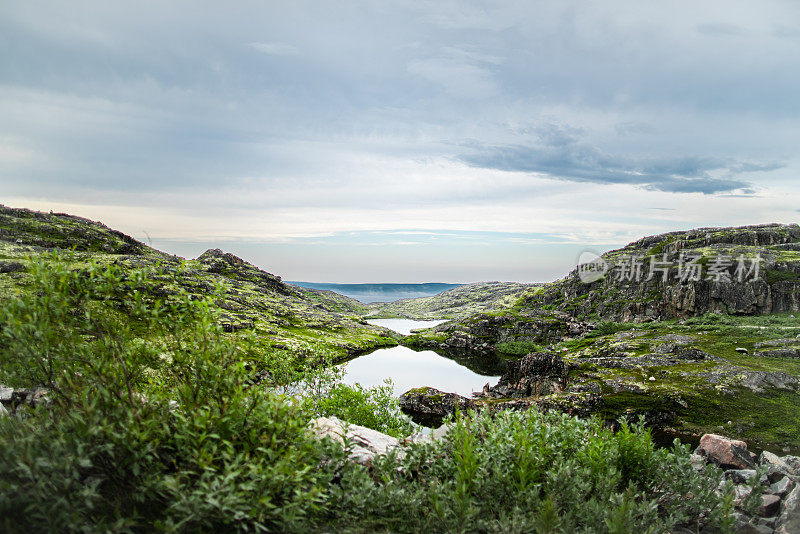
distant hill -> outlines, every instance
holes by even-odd
[[[370,309],[362,303],[331,292],[297,287],[283,282],[280,277],[264,271],[240,258],[217,249],[209,250],[191,261],[161,252],[101,223],[63,213],[46,213],[0,205],[0,300],[29,290],[29,264],[33,261],[51,261],[58,250],[74,269],[84,269],[92,262],[117,265],[126,270],[143,270],[156,285],[150,290],[153,298],[166,298],[181,293],[214,298],[213,313],[225,331],[232,335],[240,331],[257,335],[264,355],[272,358],[281,353],[297,357],[316,356],[338,360],[379,347],[396,345],[396,334],[388,330],[367,324],[360,317]]]
[[[530,284],[515,282],[484,282],[458,286],[433,296],[411,299],[405,299],[387,303],[377,303],[371,304],[370,317],[379,318],[392,318],[397,317],[421,320],[442,319],[451,319],[480,312],[503,309],[515,305],[526,292],[542,286],[542,284]]]
[[[401,299],[408,299],[424,297],[429,297],[460,286],[460,284],[440,283],[426,283],[414,284],[392,283],[361,284],[317,283],[313,282],[292,281],[288,283],[301,287],[318,290],[331,291],[346,296],[364,303],[391,302]]]

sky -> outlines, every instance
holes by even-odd
[[[699,227],[799,221],[800,209],[800,3],[793,1],[473,1],[379,2],[233,1],[43,2],[0,2],[0,204],[72,213],[100,221],[167,252],[193,258],[208,248],[222,248],[286,279],[325,282],[466,282],[492,280],[549,281],[567,274],[584,250],[603,252],[647,235]]]

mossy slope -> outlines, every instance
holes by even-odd
[[[0,295],[6,297],[28,289],[27,263],[32,261],[51,258],[54,252],[70,255],[73,267],[79,269],[93,262],[104,264],[114,263],[126,268],[146,270],[153,285],[147,289],[160,297],[181,292],[199,296],[216,295],[214,313],[229,335],[256,335],[265,355],[281,353],[319,358],[335,361],[382,346],[395,346],[399,336],[389,330],[366,324],[359,316],[367,310],[361,303],[334,293],[295,287],[231,254],[213,248],[194,260],[186,260],[160,252],[124,234],[93,221],[65,214],[51,214],[0,206]]]

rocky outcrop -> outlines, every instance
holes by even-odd
[[[430,427],[440,427],[444,419],[449,416],[454,415],[456,411],[463,412],[476,408],[475,402],[462,396],[452,393],[443,392],[437,389],[429,387],[423,387],[407,391],[399,397],[399,405],[402,411],[418,424]]]
[[[220,274],[254,283],[264,289],[275,291],[286,295],[298,292],[281,281],[281,277],[268,273],[232,254],[224,252],[219,249],[210,249],[198,256],[197,261],[206,266],[208,272],[214,274]]]
[[[128,255],[161,254],[129,236],[95,221],[62,213],[48,213],[19,208],[12,208],[0,204],[0,241],[47,249],[57,249]]]
[[[606,270],[605,276],[598,280],[583,283],[578,268],[565,278],[548,286],[542,291],[527,297],[526,308],[552,307],[566,311],[577,317],[598,316],[606,320],[623,321],[665,320],[712,313],[755,315],[800,310],[800,226],[772,224],[733,228],[703,228],[685,232],[675,232],[641,239],[621,249],[604,254],[600,263]],[[752,269],[758,260],[758,270]]]
[[[478,314],[461,321],[444,323],[428,330],[422,336],[411,336],[404,342],[409,345],[437,350],[458,350],[492,354],[505,352],[507,346],[544,346],[556,342],[580,336],[590,331],[593,326],[589,323],[579,321],[567,314],[558,312],[545,312],[537,311],[524,316],[512,314],[498,315]]]
[[[514,282],[484,282],[462,285],[430,297],[397,300],[393,302],[370,303],[370,315],[374,317],[403,317],[411,319],[423,320],[454,319],[488,311],[509,308],[524,292],[543,284],[530,284]]]
[[[550,352],[537,352],[528,355],[516,361],[509,362],[507,372],[502,376],[497,384],[489,390],[493,395],[501,397],[524,397],[548,395],[562,391],[566,386],[569,367],[567,363],[557,354]]]

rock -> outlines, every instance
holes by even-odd
[[[432,430],[430,436],[432,441],[433,439],[434,441],[443,439],[449,431],[450,427],[449,425],[444,425]]]
[[[402,394],[399,398],[399,405],[402,411],[419,424],[431,427],[439,427],[447,416],[455,414],[456,410],[463,412],[475,408],[475,403],[471,400],[453,393],[448,393],[429,387],[423,387],[410,390]]]
[[[768,467],[767,474],[771,481],[774,482],[785,476],[796,477],[800,474],[800,457],[792,456],[788,456],[780,457],[768,451],[763,451],[759,458],[760,465]]]
[[[759,524],[754,524],[746,523],[748,524],[741,525],[734,531],[738,534],[772,534],[773,529],[767,526]]]
[[[752,492],[752,488],[746,484],[740,484],[734,486],[734,503],[737,507],[741,507],[745,500],[749,497]]]
[[[796,486],[784,499],[781,505],[780,515],[776,523],[776,531],[780,532],[780,528],[784,528],[783,532],[792,533],[800,532],[800,486]]]
[[[771,484],[769,489],[770,493],[783,497],[787,495],[794,488],[796,484],[789,477],[784,477],[772,484]]]
[[[558,354],[551,352],[535,352],[527,355],[519,360],[508,363],[508,370],[500,379],[497,385],[491,388],[491,392],[501,397],[523,397],[547,395],[556,392],[562,391],[566,385],[568,370],[568,365]]]
[[[747,348],[741,347],[737,347],[736,346],[735,351],[739,353],[748,354],[749,352]]]
[[[761,496],[761,503],[757,510],[757,514],[763,517],[774,517],[779,513],[781,502],[781,500],[779,496],[771,494],[766,494]]]
[[[6,404],[11,402],[13,395],[15,389],[8,387],[0,385],[0,403]]]
[[[735,440],[722,436],[714,434],[706,434],[701,437],[700,444],[700,449],[704,455],[715,463],[723,467],[729,467],[737,469],[749,469],[755,466],[755,462],[756,456],[747,450],[747,444],[739,440]]]
[[[800,382],[797,377],[784,372],[750,371],[744,371],[739,374],[740,382],[742,386],[759,393],[764,391],[769,388],[773,388],[787,390],[797,390]]]
[[[26,267],[22,263],[16,262],[0,262],[0,273],[8,273],[21,272],[26,270]]]
[[[762,526],[772,531],[775,527],[777,517],[758,517],[757,515],[755,524]]]
[[[736,470],[729,470],[724,473],[724,478],[730,480],[735,484],[744,484],[749,483],[752,478],[756,476],[757,472],[753,469],[740,469]]]
[[[781,348],[777,349],[767,350],[755,352],[753,355],[756,357],[783,358],[800,358],[800,348]]]
[[[310,426],[312,432],[320,439],[327,438],[352,447],[349,454],[349,459],[363,465],[370,465],[377,455],[382,455],[400,447],[399,439],[362,426],[349,424],[334,417],[321,417],[311,421]]]
[[[707,463],[703,455],[692,453],[690,456],[690,461],[692,466],[696,471],[701,472],[705,470]]]

